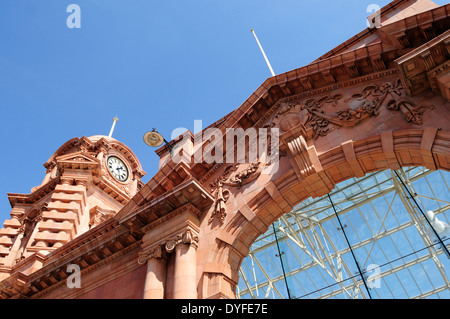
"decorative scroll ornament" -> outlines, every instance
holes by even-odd
[[[175,249],[177,245],[182,243],[185,244],[193,245],[194,248],[198,248],[198,236],[194,234],[189,228],[185,232],[177,235],[172,239],[166,242],[165,244],[156,246],[155,248],[149,250],[145,250],[138,253],[138,263],[142,265],[148,261],[152,259],[166,259],[169,253],[172,253]]]
[[[144,264],[149,260],[154,258],[155,259],[163,259],[167,257],[167,256],[161,245],[158,245],[157,247],[152,250],[148,251],[139,252],[138,263],[142,265],[143,264]]]
[[[244,185],[249,183],[257,179],[261,173],[261,166],[259,161],[255,163],[251,164],[243,170],[235,173],[238,170],[239,164],[229,166],[224,170],[223,175],[217,178],[214,183],[210,185],[212,193],[216,192],[215,208],[208,222],[211,223],[217,218],[221,224],[223,224],[227,215],[226,208],[226,203],[229,199],[230,193],[229,189],[224,189],[224,185],[231,187],[235,187],[239,189]]]
[[[198,240],[199,240],[197,235],[194,235],[190,229],[186,230],[183,234],[180,234],[176,235],[174,239],[168,241],[165,245],[165,250],[169,253],[173,252],[174,251],[176,246],[181,243],[185,244],[189,244],[194,246],[196,249],[198,246]]]
[[[316,100],[310,99],[300,108],[308,111],[308,117],[304,125],[311,127],[314,132],[314,138],[327,135],[333,129],[330,125],[337,127],[353,127],[370,117],[377,117],[381,108],[385,108],[389,110],[399,111],[406,121],[419,125],[423,124],[422,114],[427,110],[431,110],[435,107],[431,105],[417,105],[412,101],[406,97],[400,80],[394,83],[388,82],[381,85],[374,84],[367,86],[359,93],[354,94],[344,102],[353,104],[352,106],[332,114],[328,114],[321,110],[323,103],[319,103],[323,98]],[[335,102],[341,98],[339,96]]]

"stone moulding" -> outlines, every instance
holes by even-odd
[[[73,263],[80,265],[82,276],[132,251],[139,249],[141,242],[135,239],[129,241],[128,235],[129,231],[126,227],[117,224],[114,219],[110,219],[96,228],[83,234],[65,246],[46,255],[35,253],[31,256],[23,260],[11,268],[11,273],[20,275],[23,282],[19,288],[16,283],[16,294],[30,296],[30,291],[32,291],[32,298],[34,299],[43,297],[54,290],[64,286],[66,276],[62,276],[68,264]],[[84,259],[91,253],[98,254],[103,249],[119,238],[124,238],[128,237],[126,246],[119,245],[101,257],[97,261],[85,263]],[[37,263],[42,264],[42,268],[28,274],[28,269]],[[10,284],[7,280],[0,282],[0,291],[4,291],[2,284],[7,291]],[[52,283],[40,285],[39,284],[48,280]]]

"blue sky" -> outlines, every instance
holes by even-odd
[[[42,165],[61,144],[74,137],[108,134],[114,115],[119,118],[113,137],[128,145],[137,155],[148,175],[144,179],[145,183],[157,172],[158,158],[154,151],[143,143],[142,136],[155,126],[168,140],[174,128],[183,127],[193,130],[195,120],[202,120],[205,127],[240,106],[270,75],[250,30],[254,27],[276,73],[282,73],[305,65],[355,34],[366,28],[367,6],[374,3],[384,7],[390,0],[325,0],[305,1],[281,0],[277,1],[255,0],[204,1],[102,0],[0,0],[0,92],[2,149],[1,164],[3,174],[0,186],[0,221],[9,218],[10,207],[6,193],[29,193],[32,187],[40,184],[46,172]],[[81,29],[69,29],[66,24],[68,5],[74,3],[81,7]],[[438,4],[446,4],[444,0],[436,0]]]

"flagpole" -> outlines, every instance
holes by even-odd
[[[261,51],[263,56],[270,71],[273,77],[275,74],[266,55],[256,35],[253,28],[251,31],[253,34]]]
[[[110,131],[108,137],[111,138],[115,127],[116,122],[118,122],[118,120],[117,116],[113,118],[113,123]]]

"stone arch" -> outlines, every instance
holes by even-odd
[[[312,195],[305,191],[304,180],[298,179],[295,172],[292,168],[277,179],[265,181],[252,196],[248,196],[226,222],[223,228],[216,236],[214,246],[211,250],[200,282],[201,288],[199,298],[235,297],[235,288],[239,279],[238,271],[243,260],[248,254],[251,246],[256,239],[262,234],[282,215],[291,211],[295,206]],[[341,182],[354,177],[361,177],[371,172],[389,169],[397,169],[408,166],[423,166],[429,169],[450,171],[450,132],[431,127],[426,127],[422,129],[413,129],[389,131],[370,137],[344,143],[337,147],[328,150],[318,156],[323,170],[316,172],[308,177],[309,182],[314,181],[318,186],[311,185],[314,190],[315,198],[324,195],[330,191],[323,179],[327,179],[333,186]]]

